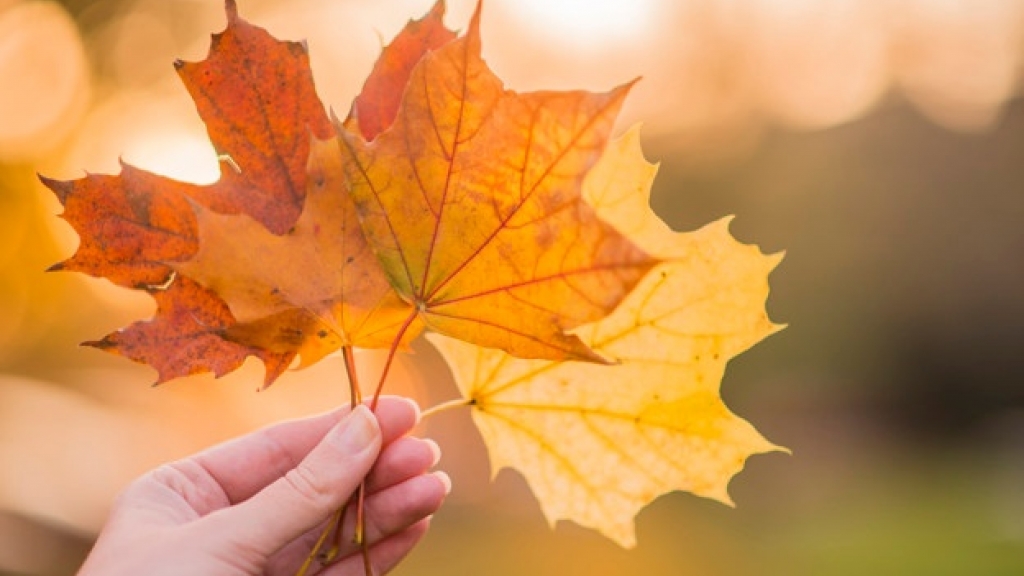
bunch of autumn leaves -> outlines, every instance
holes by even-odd
[[[227,0],[228,28],[215,36],[206,61],[175,64],[222,159],[221,179],[208,187],[178,182],[124,164],[117,176],[93,175],[67,182],[43,179],[65,206],[64,217],[82,237],[78,252],[55,268],[84,272],[154,296],[157,314],[89,344],[155,367],[161,381],[196,373],[226,374],[252,355],[264,361],[268,386],[298,358],[306,366],[341,348],[390,348],[391,357],[424,330],[449,363],[491,455],[494,470],[511,465],[524,473],[550,522],[565,518],[599,530],[623,545],[634,544],[633,516],[663,492],[680,489],[727,501],[726,485],[750,454],[777,449],[724,406],[717,392],[726,361],[777,329],[764,312],[768,273],[779,261],[731,239],[725,219],[690,234],[673,233],[648,209],[648,194],[655,170],[641,155],[636,129],[609,143],[609,135],[629,84],[607,92],[508,92],[481,59],[479,11],[462,38],[444,27],[442,1],[422,20],[411,22],[384,50],[345,121],[330,120],[315,92],[305,45],[277,40],[239,17],[233,0]]]

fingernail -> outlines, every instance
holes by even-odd
[[[349,415],[343,418],[338,427],[336,436],[344,449],[348,451],[362,450],[370,445],[379,434],[376,418],[366,406],[360,405],[354,408]]]
[[[448,474],[443,471],[436,471],[431,473],[440,480],[444,486],[446,495],[451,493],[452,489],[452,482]]]
[[[423,439],[432,453],[432,458],[431,462],[430,467],[436,466],[439,462],[441,458],[441,450],[438,444],[434,440],[430,439]]]

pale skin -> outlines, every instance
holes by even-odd
[[[410,400],[382,396],[374,414],[363,406],[272,426],[154,470],[133,482],[118,498],[92,552],[79,572],[79,576],[162,575],[292,575],[301,566],[331,514],[348,502],[364,478],[367,482],[366,535],[375,575],[390,571],[425,534],[431,517],[450,490],[450,481],[443,472],[429,472],[440,456],[436,443],[406,435],[419,419],[419,411]],[[338,561],[322,567],[315,562],[310,573],[331,576],[363,576],[365,567],[358,547],[350,542],[355,517],[350,509]]]

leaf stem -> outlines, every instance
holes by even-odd
[[[390,348],[377,386],[374,393],[370,406],[371,410],[375,410],[381,393],[389,371],[397,352],[397,350],[409,327],[418,315],[418,310],[413,309],[412,313],[407,317],[401,326]]]
[[[296,576],[306,576],[311,566],[313,561],[319,558],[320,551],[324,544],[333,527],[339,519],[344,517],[345,506],[336,511],[328,522],[315,543],[310,552],[296,573]],[[328,558],[324,563],[328,562],[333,558]]]
[[[365,479],[359,486],[357,499],[356,520],[356,524],[354,538],[355,543],[359,546],[364,566],[364,576],[374,576],[374,573],[370,557],[369,548],[365,530],[366,522],[365,508],[366,488]]]
[[[462,398],[458,398],[437,404],[425,409],[421,413],[421,419],[424,419],[435,414],[460,407],[475,405],[474,399]]]
[[[357,495],[355,524],[353,538],[353,542],[359,546],[363,560],[365,576],[374,576],[369,554],[368,543],[366,539],[366,517],[365,512],[366,484],[365,480],[359,484]],[[363,401],[361,389],[359,385],[354,356],[352,347],[347,346],[342,348],[343,357],[350,388],[351,405],[353,409]],[[332,549],[335,554],[340,550],[343,529],[344,515],[337,518],[334,543]],[[376,409],[376,395],[371,406],[371,411]]]
[[[328,565],[336,559],[341,547],[346,509],[354,502],[350,501],[333,513],[305,560],[297,572],[295,576],[306,576],[314,560],[319,560],[322,565]],[[360,484],[356,500],[356,523],[352,541],[360,547],[364,563],[365,576],[373,576],[365,534],[365,481]],[[364,400],[359,384],[353,350],[351,346],[343,346],[342,352],[350,393],[350,405],[353,409]],[[332,531],[334,536],[331,548],[321,552],[323,547]]]
[[[359,384],[353,350],[351,346],[343,346],[342,351],[346,373],[348,378],[350,393],[350,404],[353,409],[362,401],[362,395],[361,388]]]

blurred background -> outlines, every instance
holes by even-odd
[[[396,574],[581,575],[1024,575],[1024,100],[1019,96],[1024,59],[1024,0],[487,0],[483,17],[484,56],[509,87],[602,90],[641,75],[619,127],[642,120],[647,157],[662,164],[651,203],[676,229],[692,229],[731,213],[737,238],[788,255],[772,277],[771,317],[790,326],[732,362],[722,388],[727,404],[794,455],[756,455],[730,486],[736,509],[679,492],[659,498],[638,517],[639,546],[629,551],[571,523],[549,530],[520,476],[506,470],[490,483],[485,452],[467,414],[450,411],[425,423],[423,432],[440,441],[456,488],[427,539]],[[257,394],[263,368],[255,361],[220,381],[201,376],[152,388],[153,370],[78,345],[152,313],[148,298],[83,275],[42,271],[73,253],[77,240],[35,173],[68,180],[89,172],[116,172],[119,158],[152,171],[200,183],[216,179],[217,165],[205,131],[170,65],[174,59],[199,60],[225,21],[219,0],[0,0],[0,574],[71,575],[85,555],[116,492],[134,476],[158,464],[275,420],[322,411],[348,400],[341,361],[332,357]],[[432,0],[239,0],[243,16],[284,39],[308,39],[320,98],[343,116],[381,48],[409,18],[424,15]],[[447,370],[429,346],[417,345],[415,355],[402,358],[388,388],[430,405],[457,395]],[[449,27],[465,28],[473,0],[449,0]],[[367,374],[380,364],[378,353],[359,357]]]

